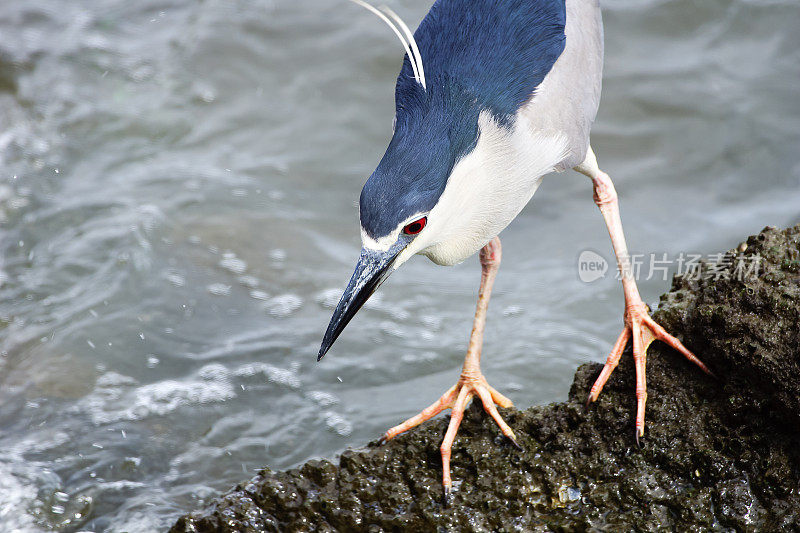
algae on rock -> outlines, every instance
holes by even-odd
[[[453,449],[453,475],[460,483],[449,507],[443,506],[438,448],[447,426],[447,417],[436,419],[383,445],[345,451],[336,463],[314,460],[287,472],[262,471],[201,510],[178,519],[171,532],[242,531],[583,531],[587,530],[800,531],[800,226],[782,231],[769,227],[726,255],[715,265],[703,265],[698,279],[676,277],[654,317],[709,365],[719,379],[710,378],[661,343],[653,343],[648,353],[648,394],[646,435],[638,448],[634,438],[634,371],[629,348],[596,403],[587,408],[583,403],[601,365],[591,363],[578,368],[567,402],[503,412],[524,450],[512,447],[478,405],[469,409]],[[759,259],[759,271],[736,272],[737,265]]]

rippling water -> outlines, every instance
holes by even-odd
[[[314,362],[321,335],[358,254],[357,194],[385,148],[391,132],[393,87],[401,47],[378,21],[345,1],[150,0],[9,0],[0,5],[0,521],[3,530],[154,530],[266,465],[280,469],[364,443],[432,401],[456,380],[470,328],[479,273],[476,259],[445,269],[418,258],[400,269],[355,320],[322,363]],[[603,167],[616,179],[630,248],[643,253],[716,252],[767,224],[784,225],[800,222],[800,18],[796,0],[607,0],[605,6],[607,52],[604,96],[592,140]],[[530,205],[504,233],[504,259],[490,312],[484,357],[486,377],[521,406],[564,399],[576,364],[602,360],[621,326],[622,294],[613,277],[589,284],[579,282],[576,263],[579,252],[590,248],[610,258],[610,244],[586,179],[571,172],[548,178]],[[389,3],[415,26],[429,6],[426,0]],[[669,283],[656,278],[640,283],[645,298],[653,302]]]

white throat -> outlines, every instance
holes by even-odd
[[[533,196],[544,175],[554,171],[567,155],[567,140],[563,135],[557,136],[535,133],[522,113],[518,113],[511,129],[500,126],[488,111],[483,111],[479,118],[479,137],[475,149],[457,163],[438,202],[429,214],[426,228],[400,255],[395,264],[395,269],[416,253],[424,254],[437,264],[452,265],[461,262],[478,251],[512,221]]]

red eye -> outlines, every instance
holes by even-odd
[[[427,222],[427,217],[423,217],[419,219],[410,223],[403,228],[403,233],[409,235],[415,235],[421,232],[425,226]]]

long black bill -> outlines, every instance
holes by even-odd
[[[357,312],[392,272],[392,266],[403,247],[395,245],[386,251],[378,251],[362,249],[361,255],[354,272],[334,312],[322,342],[318,357],[318,361],[322,359],[343,330]]]

